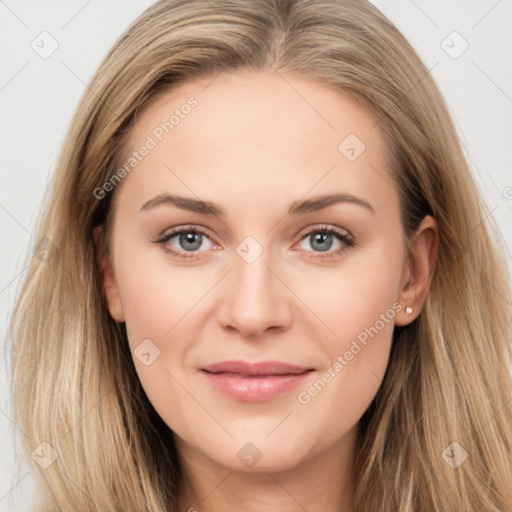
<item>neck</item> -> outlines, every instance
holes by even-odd
[[[178,494],[178,505],[177,510],[191,512],[237,512],[241,510],[245,512],[295,512],[299,510],[322,510],[322,512],[353,512],[351,502],[353,489],[352,466],[357,430],[353,429],[342,438],[325,450],[302,461],[294,467],[276,472],[262,471],[241,471],[223,466],[216,463],[180,439],[175,438],[180,460],[181,474],[181,482]]]

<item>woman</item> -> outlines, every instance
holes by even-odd
[[[165,1],[154,3],[117,41],[85,92],[68,133],[39,230],[40,251],[36,251],[13,318],[13,380],[16,418],[32,441],[26,448],[40,472],[45,510],[290,510],[431,512],[512,510],[512,449],[510,361],[510,292],[504,263],[486,224],[481,202],[442,97],[422,62],[394,26],[371,4],[361,1]]]

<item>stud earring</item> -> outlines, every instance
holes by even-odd
[[[412,309],[411,307],[407,306],[406,309],[406,314],[411,314],[413,310]]]

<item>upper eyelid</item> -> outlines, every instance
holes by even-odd
[[[349,238],[353,238],[352,234],[345,228],[341,228],[337,226],[325,224],[318,224],[315,226],[310,226],[299,231],[299,233],[303,233],[302,238],[311,234],[315,232],[329,231],[333,231],[335,234],[347,236]]]

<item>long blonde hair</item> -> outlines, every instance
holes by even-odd
[[[48,442],[59,456],[52,465],[39,471],[44,510],[73,511],[174,511],[181,474],[171,432],[147,400],[134,369],[123,324],[114,323],[108,313],[96,264],[93,228],[111,219],[113,193],[98,201],[94,193],[119,169],[121,148],[138,112],[155,94],[183,81],[227,71],[273,68],[277,72],[294,72],[357,98],[374,116],[392,155],[391,173],[400,194],[404,240],[409,240],[426,213],[436,217],[440,240],[436,270],[423,311],[411,325],[395,328],[390,364],[379,392],[361,419],[354,473],[356,512],[394,511],[399,512],[512,512],[511,334],[510,289],[498,232],[483,205],[471,175],[444,100],[424,64],[393,24],[371,4],[363,0],[249,0],[160,0],[145,11],[116,42],[84,92],[67,134],[38,229],[39,251],[32,258],[11,325],[14,417],[27,435],[27,456],[40,442]],[[455,468],[449,458],[465,449],[468,458]]]

